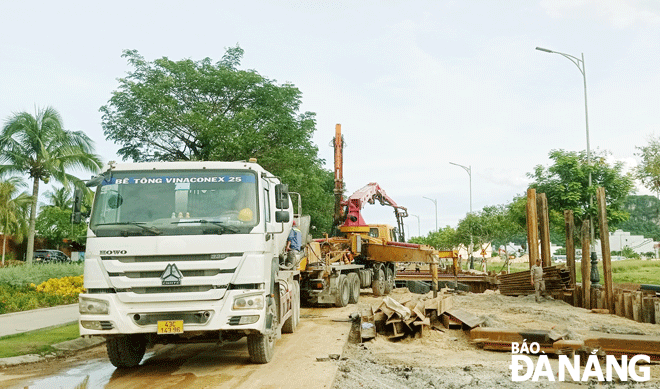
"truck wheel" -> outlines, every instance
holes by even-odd
[[[292,316],[287,319],[283,325],[282,330],[283,333],[293,333],[295,330],[299,321],[300,309],[300,290],[299,283],[296,279],[293,284],[292,309]]]
[[[252,334],[248,335],[247,339],[249,356],[252,362],[262,364],[268,363],[272,359],[274,352],[274,346],[275,338],[274,333],[272,335],[264,334]]]
[[[113,365],[118,368],[131,368],[139,365],[145,353],[146,349],[147,340],[145,336],[140,334],[131,334],[129,335],[124,335],[108,338],[106,342],[107,353],[110,360]]]
[[[374,296],[380,296],[385,294],[385,286],[386,282],[385,277],[385,273],[382,267],[378,267],[377,269],[374,269],[374,278],[372,282],[372,288]]]
[[[350,296],[350,289],[346,274],[341,274],[338,279],[338,291],[335,305],[338,307],[344,307],[348,304]]]
[[[387,295],[391,292],[394,286],[394,274],[392,269],[391,268],[387,268],[385,273],[386,275],[384,291],[384,294]]]
[[[359,277],[357,273],[349,273],[347,277],[347,281],[349,286],[349,304],[357,304],[360,296],[360,281]]]

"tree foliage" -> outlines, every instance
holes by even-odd
[[[629,232],[633,235],[641,235],[647,238],[651,238],[655,241],[660,241],[660,200],[653,196],[643,195],[641,196],[629,196],[626,200],[624,208],[630,215],[629,219],[618,226],[621,230]]]
[[[500,205],[496,206],[486,206],[480,211],[469,214],[464,219],[460,220],[456,230],[458,242],[467,247],[472,240],[474,247],[481,247],[486,243],[492,243],[494,248],[507,243],[518,234],[524,230],[520,225],[517,220],[518,215],[514,213],[510,205]]]
[[[411,243],[423,244],[434,247],[439,250],[451,250],[457,246],[458,241],[455,229],[449,226],[444,227],[446,228],[441,228],[437,231],[432,231],[425,237],[414,237],[410,239]]]
[[[63,245],[65,239],[70,240],[77,243],[84,244],[86,237],[87,223],[71,224],[71,209],[63,209],[53,206],[47,206],[41,208],[40,212],[36,220],[36,227],[40,236],[46,239],[50,247],[60,249]]]
[[[300,113],[302,93],[291,83],[278,84],[254,71],[239,69],[244,50],[237,46],[227,49],[221,61],[214,62],[210,59],[173,61],[165,57],[148,62],[135,50],[124,51],[123,55],[133,69],[124,77],[119,79],[119,86],[105,106],[101,107],[103,128],[107,139],[118,143],[121,147],[117,153],[123,158],[136,161],[219,160],[224,161],[247,160],[253,157],[258,159],[259,164],[288,183],[291,190],[302,194],[304,212],[312,215],[312,224],[319,228],[314,232],[329,231],[332,213],[332,172],[322,169],[323,162],[318,156],[318,149],[312,142],[315,125],[314,114],[309,112]]]
[[[529,187],[536,189],[538,193],[545,193],[547,197],[551,227],[559,237],[564,229],[563,210],[573,210],[576,229],[591,215],[597,221],[597,212],[596,189],[601,186],[605,189],[608,226],[614,228],[627,219],[628,214],[623,207],[626,197],[634,191],[634,182],[632,174],[623,172],[623,163],[617,162],[612,164],[608,163],[606,158],[608,154],[604,152],[592,152],[591,159],[591,166],[587,163],[585,151],[576,152],[561,150],[552,150],[549,155],[553,163],[547,167],[540,165],[536,166],[534,172],[527,175],[535,181]],[[592,185],[589,186],[589,171],[592,176]],[[590,198],[594,199],[590,206]]]
[[[25,192],[19,192],[21,187],[25,187],[25,183],[18,177],[12,177],[8,179],[0,182],[0,226],[2,230],[3,239],[2,244],[2,267],[5,263],[5,251],[7,236],[12,235],[16,242],[21,242],[27,233],[28,227],[28,211],[29,207],[32,202],[32,197]]]
[[[0,174],[26,174],[33,180],[32,203],[30,207],[30,213],[27,250],[27,261],[31,264],[33,253],[37,203],[40,180],[47,184],[53,177],[56,181],[66,184],[70,182],[84,187],[81,180],[66,171],[70,169],[80,169],[92,172],[97,172],[101,165],[100,157],[94,154],[93,141],[82,132],[64,130],[62,118],[53,107],[37,110],[35,116],[27,112],[20,112],[12,115],[5,123],[0,137]]]
[[[636,148],[639,152],[634,154],[641,158],[640,164],[635,168],[634,173],[636,178],[639,179],[646,188],[660,196],[660,138],[650,137],[648,141],[648,145]]]

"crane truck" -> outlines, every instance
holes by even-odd
[[[343,153],[344,141],[341,131],[341,125],[337,124],[335,130],[335,136],[332,143],[334,147],[335,204],[333,221],[335,236],[318,239],[308,244],[305,249],[306,255],[299,267],[301,274],[301,297],[307,304],[333,304],[340,307],[359,301],[360,289],[371,287],[373,294],[377,296],[389,294],[395,284],[396,264],[404,262],[419,262],[429,264],[433,280],[434,290],[437,294],[437,267],[439,258],[455,258],[457,254],[452,251],[438,251],[426,245],[405,243],[403,218],[408,216],[407,209],[399,205],[375,182],[370,183],[357,191],[345,199],[343,195],[344,190],[343,175]],[[367,224],[361,215],[362,208],[367,204],[377,203],[394,208],[397,227]]]
[[[172,343],[209,342],[219,343],[233,341],[246,337],[250,359],[256,363],[268,363],[273,357],[275,340],[285,333],[295,331],[300,315],[300,272],[296,269],[280,268],[280,256],[284,251],[294,215],[288,187],[252,160],[248,162],[187,162],[109,163],[101,174],[86,184],[96,188],[89,224],[84,269],[85,293],[79,294],[80,335],[105,337],[109,359],[116,367],[133,367],[140,363],[148,345]],[[80,220],[80,205],[74,204],[74,219]]]

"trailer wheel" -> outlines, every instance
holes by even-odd
[[[394,286],[394,274],[392,269],[388,267],[385,273],[386,275],[384,291],[384,294],[387,295],[391,292]]]
[[[357,273],[349,273],[347,277],[347,281],[349,286],[349,304],[357,304],[360,296],[360,281],[359,277]]]
[[[372,286],[373,294],[376,296],[381,296],[385,294],[386,281],[385,278],[385,273],[382,266],[380,266],[376,269],[374,269],[374,278],[371,285]]]
[[[293,284],[292,309],[292,316],[287,319],[283,325],[282,330],[283,333],[293,333],[295,330],[299,321],[300,309],[300,290],[299,283],[296,279]]]
[[[338,307],[344,307],[348,304],[350,296],[350,289],[346,274],[341,274],[338,279],[338,291],[335,305]]]
[[[124,335],[108,338],[106,342],[107,353],[110,360],[113,365],[118,368],[131,368],[139,365],[145,353],[146,349],[147,340],[145,336],[140,334],[131,334],[129,335]]]

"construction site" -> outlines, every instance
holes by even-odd
[[[4,368],[0,381],[6,387],[40,387],[76,383],[83,377],[90,387],[138,387],[147,374],[157,387],[184,387],[427,388],[455,388],[620,387],[660,388],[660,287],[653,285],[613,285],[605,208],[605,197],[601,187],[597,193],[603,272],[602,285],[591,283],[590,227],[587,219],[577,232],[571,211],[566,211],[567,264],[551,264],[547,201],[544,194],[531,189],[527,193],[528,260],[530,269],[537,260],[542,264],[545,292],[539,301],[530,270],[513,273],[462,269],[457,252],[404,242],[403,218],[408,216],[406,208],[396,203],[377,183],[371,182],[349,196],[344,196],[341,127],[337,124],[335,136],[335,235],[316,239],[306,236],[310,221],[300,212],[300,198],[294,219],[300,226],[305,244],[300,255],[279,265],[285,271],[294,273],[293,289],[285,291],[280,283],[281,296],[294,296],[289,307],[280,299],[280,313],[285,312],[281,336],[273,343],[276,351],[256,359],[249,338],[247,352],[236,339],[217,343],[222,347],[158,345],[149,350],[139,366],[121,366],[111,367],[100,346],[33,364]],[[378,204],[392,208],[397,226],[367,223],[360,212],[367,204]],[[575,236],[589,257],[575,258]]]
[[[599,229],[602,242],[603,286],[590,282],[594,255],[576,259],[574,238],[580,236],[583,253],[590,253],[589,219],[585,221],[577,235],[571,210],[565,212],[567,248],[567,264],[553,266],[551,262],[548,206],[545,194],[528,189],[526,206],[529,268],[540,260],[547,294],[538,302],[530,272],[502,273],[463,270],[456,251],[439,251],[427,246],[402,243],[406,240],[389,233],[381,226],[367,225],[359,212],[365,204],[379,203],[393,208],[398,227],[393,232],[403,231],[401,219],[407,215],[406,209],[398,205],[375,183],[371,183],[345,199],[342,195],[341,127],[337,125],[335,137],[335,215],[341,237],[317,240],[308,246],[307,262],[300,265],[303,272],[313,266],[326,269],[314,279],[331,278],[345,264],[362,264],[373,272],[359,270],[361,287],[368,287],[373,274],[371,293],[349,300],[359,306],[350,316],[354,321],[351,341],[346,347],[334,386],[338,388],[379,387],[534,387],[557,384],[566,385],[627,385],[632,381],[650,387],[660,387],[660,306],[659,287],[652,285],[613,285],[604,192],[603,188],[598,188]],[[544,356],[545,371],[527,367],[528,376],[513,370],[512,357],[523,344],[536,344],[528,354],[534,357]],[[640,354],[645,356],[647,375],[643,378],[632,368],[613,376],[606,362],[631,360]],[[558,360],[569,357],[574,367],[587,365],[591,355],[592,365],[566,379],[558,367]],[[337,288],[339,295],[343,292],[341,281]],[[581,273],[581,282],[577,282],[576,271]],[[352,296],[355,290],[349,286],[347,293]],[[343,306],[341,296],[335,305]],[[322,253],[315,258],[316,248]],[[380,284],[384,275],[385,287]]]

